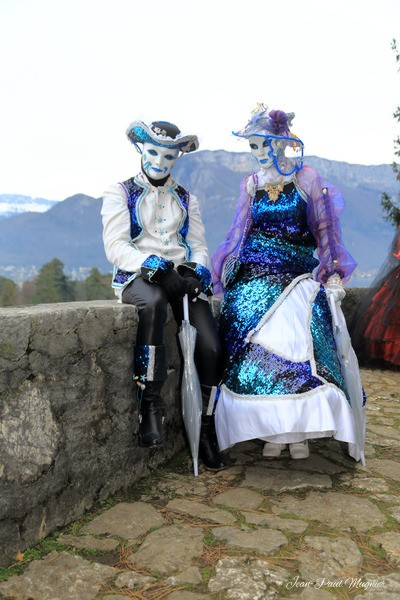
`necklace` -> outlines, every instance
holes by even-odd
[[[278,199],[279,195],[283,190],[284,184],[284,179],[285,178],[281,177],[280,181],[276,184],[265,183],[264,188],[264,189],[267,193],[270,201],[274,202]]]

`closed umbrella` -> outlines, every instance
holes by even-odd
[[[330,303],[333,320],[334,335],[337,347],[338,356],[341,364],[343,376],[348,394],[353,415],[355,427],[356,441],[356,458],[365,466],[364,444],[365,440],[365,408],[363,401],[364,397],[360,378],[358,361],[352,346],[345,319],[339,301],[336,303],[332,293],[330,296]]]
[[[194,354],[197,331],[190,323],[189,318],[188,301],[188,297],[186,294],[183,299],[183,308],[184,316],[179,334],[178,334],[183,356],[183,371],[181,392],[182,398],[182,413],[193,462],[194,476],[198,476],[198,459],[202,409],[202,401],[200,384],[194,360]]]

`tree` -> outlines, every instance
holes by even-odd
[[[87,300],[94,300],[113,299],[115,296],[110,284],[111,280],[111,276],[108,273],[107,275],[101,274],[97,268],[92,268],[89,275],[85,281],[85,295]]]
[[[393,200],[387,193],[383,193],[381,199],[381,204],[384,214],[384,219],[392,223],[396,227],[400,226],[400,190],[397,195],[397,199]],[[394,38],[392,41],[392,48],[396,55],[396,62],[398,65],[398,69],[400,72],[400,54],[397,48],[397,43]],[[400,157],[400,134],[394,141],[394,153],[396,157]],[[400,183],[400,165],[394,161],[392,166],[395,173],[397,181]],[[400,123],[400,106],[398,106],[392,116]]]
[[[75,300],[74,284],[63,272],[64,265],[59,259],[55,258],[41,267],[38,274],[34,279],[36,290],[32,298],[32,303],[45,303],[66,302]]]
[[[0,275],[0,306],[15,306],[18,301],[18,286],[11,280]]]

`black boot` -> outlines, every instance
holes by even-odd
[[[139,445],[146,447],[151,447],[163,445],[164,440],[164,418],[163,413],[164,403],[161,397],[161,390],[167,375],[165,351],[165,347],[161,346],[143,345],[134,347],[134,358],[135,380],[138,386],[139,422]]]
[[[164,417],[163,412],[164,404],[160,394],[164,382],[155,382],[147,381],[144,390],[139,390],[138,395],[140,399],[139,406],[139,444],[143,447],[152,447],[162,445],[164,441]]]
[[[215,389],[209,386],[201,385],[203,404],[203,415],[201,419],[201,427],[199,447],[199,455],[206,469],[214,471],[218,471],[225,468],[226,466],[221,456],[216,435],[214,415],[206,413],[212,413],[213,407],[211,402],[210,406],[210,399]]]

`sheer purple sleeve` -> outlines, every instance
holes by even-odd
[[[212,271],[214,287],[214,294],[221,297],[224,293],[224,268],[230,259],[237,257],[245,230],[248,217],[250,202],[251,197],[247,190],[247,182],[250,176],[246,176],[241,182],[240,191],[240,195],[235,216],[231,227],[229,230],[225,239],[218,247],[211,260],[212,266]]]
[[[309,167],[303,167],[297,175],[297,183],[307,196],[307,215],[309,227],[316,239],[318,246],[318,255],[320,262],[316,274],[316,279],[324,284],[332,274],[338,273],[344,283],[348,281],[357,264],[343,244],[339,217],[344,209],[344,200],[339,189],[323,180],[317,171]]]

